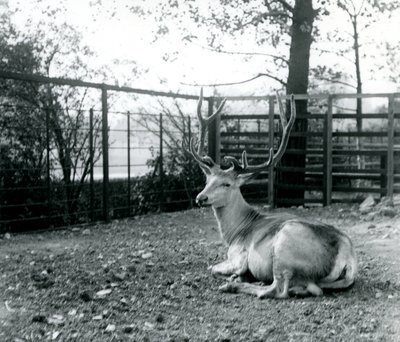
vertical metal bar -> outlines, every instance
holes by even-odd
[[[91,222],[93,222],[95,218],[94,211],[94,150],[93,131],[94,130],[93,123],[93,119],[94,115],[93,112],[93,108],[91,108],[89,112],[89,152],[90,174],[90,218]]]
[[[50,159],[50,113],[48,108],[46,108],[46,161],[46,179],[47,197],[48,215],[49,219],[49,223],[50,225],[51,209],[52,205],[51,200],[51,190]]]
[[[268,134],[269,142],[269,148],[274,148],[274,114],[275,116],[274,107],[274,97],[270,96],[268,99],[269,107],[269,136]],[[275,205],[275,201],[274,180],[274,168],[272,164],[269,168],[268,175],[268,204],[272,209]]]
[[[3,178],[1,170],[2,170],[3,166],[2,156],[3,152],[0,143],[0,232],[4,232],[5,230],[5,223],[1,221],[3,221],[3,205],[4,201],[3,197],[5,192]]]
[[[388,140],[387,163],[387,197],[393,200],[394,184],[394,96],[392,93],[388,98]]]
[[[165,201],[164,192],[164,179],[163,158],[163,115],[164,114],[160,113],[159,118],[159,135],[160,139],[159,144],[159,169],[160,189],[161,193],[159,207],[160,211],[163,211],[163,205]]]
[[[323,144],[324,148],[324,168],[323,191],[323,205],[326,206],[331,204],[332,198],[332,109],[333,99],[332,95],[329,95],[328,100],[328,107],[327,114],[325,118],[324,127],[324,140]]]
[[[104,221],[109,222],[110,219],[109,214],[109,156],[109,152],[108,118],[107,88],[103,85],[101,99],[102,97],[102,143],[103,165],[103,215]]]
[[[189,144],[192,138],[191,123],[191,118],[192,117],[188,116],[188,140]],[[189,162],[191,162],[192,158],[189,158]]]
[[[130,216],[131,210],[130,212],[131,192],[131,163],[130,136],[131,132],[130,125],[130,113],[128,110],[127,115],[127,156],[128,174],[127,185],[128,187],[127,192],[127,196],[128,216]]]
[[[220,133],[221,119],[221,115],[219,115],[215,118],[214,123],[214,130],[215,141],[214,139],[215,147],[215,159],[214,159],[217,164],[220,164],[221,162],[221,144]],[[218,108],[221,102],[221,100],[218,100],[216,103],[216,108]]]
[[[236,138],[237,142],[237,148],[240,149],[240,139],[241,127],[241,123],[240,119],[237,119],[237,132],[238,134]]]
[[[380,168],[382,172],[380,176],[380,196],[382,197],[386,195],[387,193],[387,155],[381,155],[380,158]]]
[[[192,138],[191,123],[191,118],[192,117],[188,116],[188,140],[189,144]],[[188,173],[189,179],[193,179],[192,174],[192,158],[190,158],[188,159],[189,169],[189,175]],[[193,208],[193,200],[191,195],[192,191],[191,187],[189,187],[189,198],[190,208]]]
[[[190,144],[192,137],[191,122],[191,118],[192,117],[188,116],[188,144]],[[188,158],[189,168],[189,172],[191,173],[192,168],[192,158]],[[184,136],[183,139],[185,138]],[[191,175],[190,173],[190,177]]]

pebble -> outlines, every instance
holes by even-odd
[[[114,332],[116,328],[117,327],[113,324],[109,324],[109,326],[108,324],[105,330],[105,332],[110,332],[108,333],[113,332]]]
[[[393,218],[392,217],[396,216],[397,213],[395,209],[388,207],[383,207],[382,209],[381,207],[380,213],[385,216],[389,217]]]
[[[110,289],[103,289],[105,290],[101,290],[96,293],[96,296],[101,297],[103,297],[111,293],[113,291]]]
[[[126,279],[127,273],[125,272],[122,272],[118,273],[113,273],[113,277],[115,280],[122,281]]]
[[[122,330],[123,332],[128,334],[133,332],[134,328],[132,325],[128,325],[130,326],[124,326]]]
[[[153,254],[150,252],[146,253],[145,253],[141,255],[142,259],[147,259],[151,258]]]

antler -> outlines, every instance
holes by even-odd
[[[204,118],[201,113],[201,109],[203,100],[203,90],[201,87],[200,95],[197,107],[197,115],[199,123],[199,127],[198,144],[197,151],[195,145],[195,140],[196,139],[192,138],[189,143],[189,150],[190,154],[194,157],[196,161],[202,164],[205,164],[210,167],[216,164],[215,163],[210,156],[202,156],[204,148],[205,135],[208,125],[219,115],[223,108],[226,102],[226,99],[223,99],[217,110],[213,114],[207,118]]]
[[[290,98],[291,113],[290,117],[289,122],[287,121],[283,105],[280,97],[278,93],[276,93],[277,99],[279,105],[280,119],[283,129],[282,137],[280,145],[277,152],[274,155],[274,149],[272,145],[269,150],[269,156],[267,161],[259,165],[251,166],[248,164],[246,151],[243,151],[241,161],[241,166],[235,158],[227,155],[224,159],[231,163],[232,167],[228,170],[235,170],[238,174],[251,173],[255,173],[263,171],[268,169],[271,165],[275,166],[279,161],[283,155],[286,149],[290,134],[292,128],[296,117],[296,110],[294,100],[294,95],[292,94]]]

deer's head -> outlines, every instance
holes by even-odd
[[[197,114],[199,122],[199,136],[196,150],[194,137],[190,140],[189,145],[185,150],[189,152],[198,163],[200,167],[206,176],[206,187],[196,196],[196,201],[199,205],[206,206],[212,206],[215,208],[225,207],[228,203],[232,203],[240,192],[240,187],[250,179],[261,171],[268,170],[271,166],[275,166],[281,158],[286,149],[291,129],[292,129],[296,116],[294,101],[294,95],[290,97],[291,113],[289,121],[287,121],[281,100],[277,93],[277,98],[279,105],[281,123],[283,127],[283,132],[281,142],[278,149],[275,154],[273,147],[269,148],[267,161],[258,165],[249,165],[248,163],[246,151],[243,151],[240,163],[236,158],[229,156],[225,156],[223,160],[229,167],[225,169],[215,162],[211,157],[203,155],[205,135],[208,126],[221,112],[226,100],[224,99],[216,112],[207,118],[203,118],[201,111],[203,97],[203,93],[201,89],[197,110]]]

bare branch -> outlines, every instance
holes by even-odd
[[[253,18],[247,22],[246,22],[241,25],[240,24],[240,28],[243,28],[249,25],[256,25],[261,22],[268,17],[286,17],[292,19],[292,16],[287,13],[288,12],[281,11],[271,10],[273,11],[261,13]]]
[[[281,4],[284,8],[292,13],[294,12],[294,9],[287,1],[283,0],[274,0],[277,2]]]
[[[278,82],[284,86],[286,87],[286,82],[277,77],[270,74],[264,73],[260,73],[255,76],[249,79],[243,80],[244,81],[232,82],[225,83],[205,84],[198,84],[179,82],[183,85],[194,86],[225,86],[241,84],[249,82],[261,77],[267,77],[272,79]]]
[[[321,77],[319,76],[315,78],[322,81],[327,81],[327,82],[340,84],[351,87],[351,88],[356,89],[357,89],[357,87],[351,84],[344,81],[332,79],[325,77]]]
[[[317,51],[321,53],[333,54],[342,58],[354,64],[354,61],[350,58],[347,57],[342,54],[344,52],[339,50],[337,51],[333,51],[324,49],[316,48],[312,48],[312,50]]]
[[[272,58],[276,60],[280,60],[287,64],[290,62],[285,58],[280,56],[279,56],[271,54],[256,52],[249,52],[231,51],[223,50],[215,48],[204,46],[196,43],[190,40],[191,43],[204,49],[218,53],[228,54],[235,55],[257,56],[261,56],[268,57]]]
[[[356,12],[356,16],[359,16],[364,7],[365,0],[363,0],[361,4],[357,13]]]

